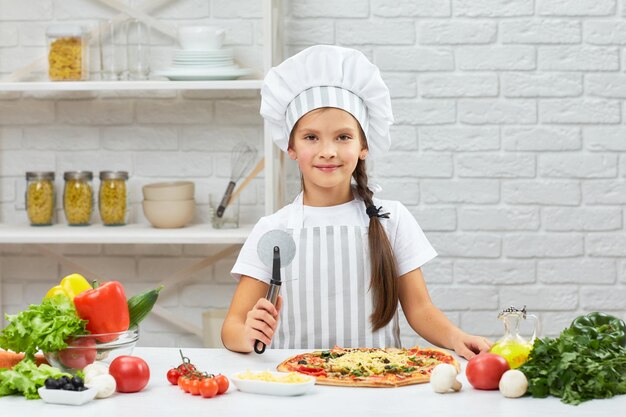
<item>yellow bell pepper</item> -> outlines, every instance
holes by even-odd
[[[92,287],[86,279],[82,275],[78,274],[71,274],[62,279],[59,285],[52,287],[46,294],[44,298],[51,298],[58,294],[62,294],[67,296],[71,300],[73,300],[75,296],[89,289],[92,289]]]

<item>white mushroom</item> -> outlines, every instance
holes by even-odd
[[[95,377],[99,375],[108,374],[108,366],[106,363],[97,361],[88,365],[83,369],[84,374],[84,378],[85,384],[89,382]]]
[[[528,381],[525,375],[521,371],[517,370],[507,370],[502,376],[499,382],[499,390],[505,397],[510,398],[517,398],[522,396],[526,393],[528,386]]]
[[[116,382],[112,375],[108,374],[104,374],[98,375],[92,378],[89,383],[85,384],[90,388],[95,388],[97,390],[96,398],[108,398],[115,392],[116,388]]]
[[[458,391],[462,388],[462,384],[456,380],[457,370],[453,365],[447,364],[439,364],[432,371],[430,379],[430,384],[434,391],[438,393],[446,393],[451,390]]]

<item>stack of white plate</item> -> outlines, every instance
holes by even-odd
[[[232,67],[234,64],[232,49],[217,49],[215,50],[198,51],[188,50],[176,50],[174,54],[173,63],[175,67],[186,68],[194,68],[205,67],[209,68],[222,67]]]
[[[189,50],[181,49],[174,51],[172,67],[158,71],[154,74],[166,77],[171,80],[231,80],[250,74],[251,70],[247,68],[242,68],[235,64],[233,57],[233,50],[229,48],[221,48],[223,49],[203,50]]]

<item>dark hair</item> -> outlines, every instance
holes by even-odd
[[[388,324],[396,314],[399,300],[398,273],[396,261],[390,241],[380,220],[377,216],[371,216],[369,223],[368,236],[371,265],[370,289],[372,290],[373,311],[370,320],[373,331],[379,330]],[[373,204],[373,193],[368,187],[368,179],[365,160],[359,159],[352,175],[356,182],[355,190],[364,202],[364,210]],[[367,149],[367,142],[365,134],[357,120],[359,127],[361,146]],[[297,121],[290,134],[289,146],[291,149],[293,142],[293,133],[298,125]],[[304,190],[304,180],[301,178],[302,187]],[[328,108],[321,108],[317,110],[323,110]]]

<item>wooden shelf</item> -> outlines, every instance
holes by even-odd
[[[9,244],[162,244],[243,244],[252,229],[253,225],[243,225],[237,229],[213,229],[209,224],[199,224],[177,229],[158,229],[146,224],[137,224],[109,227],[98,224],[87,226],[70,226],[63,224],[48,226],[31,226],[27,224],[12,225],[8,224],[0,224],[0,243]]]
[[[229,80],[227,81],[85,81],[63,82],[0,82],[0,91],[13,91],[17,92],[38,91],[125,91],[132,90],[139,91],[162,90],[260,90],[262,84],[262,80]]]

